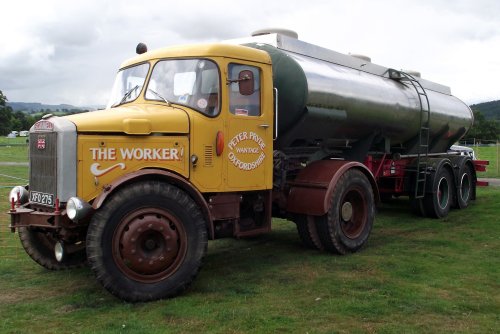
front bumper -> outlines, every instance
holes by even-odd
[[[61,211],[57,210],[51,212],[47,211],[37,210],[29,208],[27,206],[22,206],[11,208],[8,213],[11,217],[10,230],[15,233],[16,228],[23,227],[34,227],[46,229],[51,229],[55,230],[63,228],[68,228],[75,224],[66,216],[66,210]]]

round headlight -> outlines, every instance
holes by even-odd
[[[63,260],[64,256],[64,247],[62,241],[59,241],[55,243],[54,250],[54,254],[57,261],[60,262]]]
[[[77,217],[78,209],[78,204],[79,200],[77,198],[71,197],[67,202],[66,209],[68,217],[72,220],[73,220]]]
[[[69,198],[66,204],[66,213],[67,215],[72,221],[76,222],[81,219],[84,219],[89,213],[92,209],[92,207],[88,203],[81,199],[77,197],[72,197],[70,198]]]
[[[12,201],[12,199],[17,203],[19,197],[20,204],[23,204],[27,202],[28,200],[28,192],[25,187],[20,186],[16,186],[10,191],[9,198],[9,203],[13,202]]]

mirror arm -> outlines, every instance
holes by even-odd
[[[244,81],[250,80],[251,79],[247,74],[246,76],[240,79],[226,79],[226,85],[230,85],[232,83]]]

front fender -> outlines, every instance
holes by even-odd
[[[159,169],[153,169],[144,169],[124,175],[118,178],[111,183],[104,186],[104,190],[95,199],[92,204],[93,209],[96,210],[100,208],[109,196],[110,196],[118,189],[126,185],[143,180],[153,179],[158,180],[162,180],[178,187],[186,192],[199,206],[207,223],[208,232],[212,239],[214,235],[213,222],[208,205],[201,193],[188,181],[180,176],[171,172]]]

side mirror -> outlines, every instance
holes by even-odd
[[[239,88],[239,93],[242,95],[246,96],[251,95],[255,92],[254,81],[254,76],[252,71],[248,70],[242,70],[239,74],[238,78]]]

